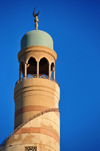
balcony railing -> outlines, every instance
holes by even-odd
[[[34,74],[28,74],[27,77],[23,77],[18,80],[15,85],[19,83],[19,82],[24,80],[25,79],[37,78],[41,78],[50,80],[55,82],[59,85],[57,81],[51,77],[48,76],[44,74],[38,74],[40,75]]]

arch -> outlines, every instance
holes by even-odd
[[[30,57],[30,59],[28,61],[27,74],[32,74],[30,75],[37,74],[37,63],[35,59],[36,58]]]
[[[41,59],[39,63],[39,74],[44,74],[48,76],[49,76],[49,61],[44,57],[42,58]]]
[[[53,61],[51,64],[51,73],[53,70],[55,65]]]
[[[25,61],[27,65],[29,63],[27,62],[31,59],[29,58],[34,58],[36,61],[37,63],[37,58],[34,54],[34,57],[31,53],[30,55],[26,56],[26,61]]]
[[[53,61],[51,64],[51,78],[55,77],[54,76],[54,71],[55,65]]]
[[[20,67],[20,71],[21,77],[24,77],[24,70],[25,70],[24,66],[24,62],[22,61],[21,60]]]
[[[22,56],[19,61],[21,63],[22,61],[25,65],[25,60]]]
[[[55,65],[53,61],[51,64],[51,77],[54,81],[55,79]]]

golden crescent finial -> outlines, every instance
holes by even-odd
[[[35,11],[37,7],[33,10],[33,16],[35,17],[39,15],[40,12],[40,8],[37,14],[35,14]]]
[[[38,29],[38,25],[39,19],[38,21],[38,16],[40,12],[40,8],[37,14],[35,14],[36,7],[33,11],[33,17],[35,17],[34,21],[35,23],[35,27],[37,31]]]

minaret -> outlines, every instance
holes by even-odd
[[[14,91],[15,109],[15,115],[14,132],[8,138],[4,144],[1,148],[0,151],[60,151],[60,120],[59,109],[60,89],[58,84],[55,79],[55,63],[57,58],[57,54],[56,53],[53,49],[53,41],[50,35],[42,30],[38,30],[38,17],[39,11],[36,15],[35,13],[35,9],[34,8],[33,15],[35,18],[35,27],[36,29],[27,33],[22,37],[21,44],[21,49],[18,54],[19,68],[19,80],[16,82]]]

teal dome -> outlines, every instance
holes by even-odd
[[[21,49],[22,49],[29,46],[45,46],[50,48],[53,49],[53,41],[51,36],[47,33],[43,31],[39,30],[34,30],[29,32],[28,32],[22,37],[21,44]]]

